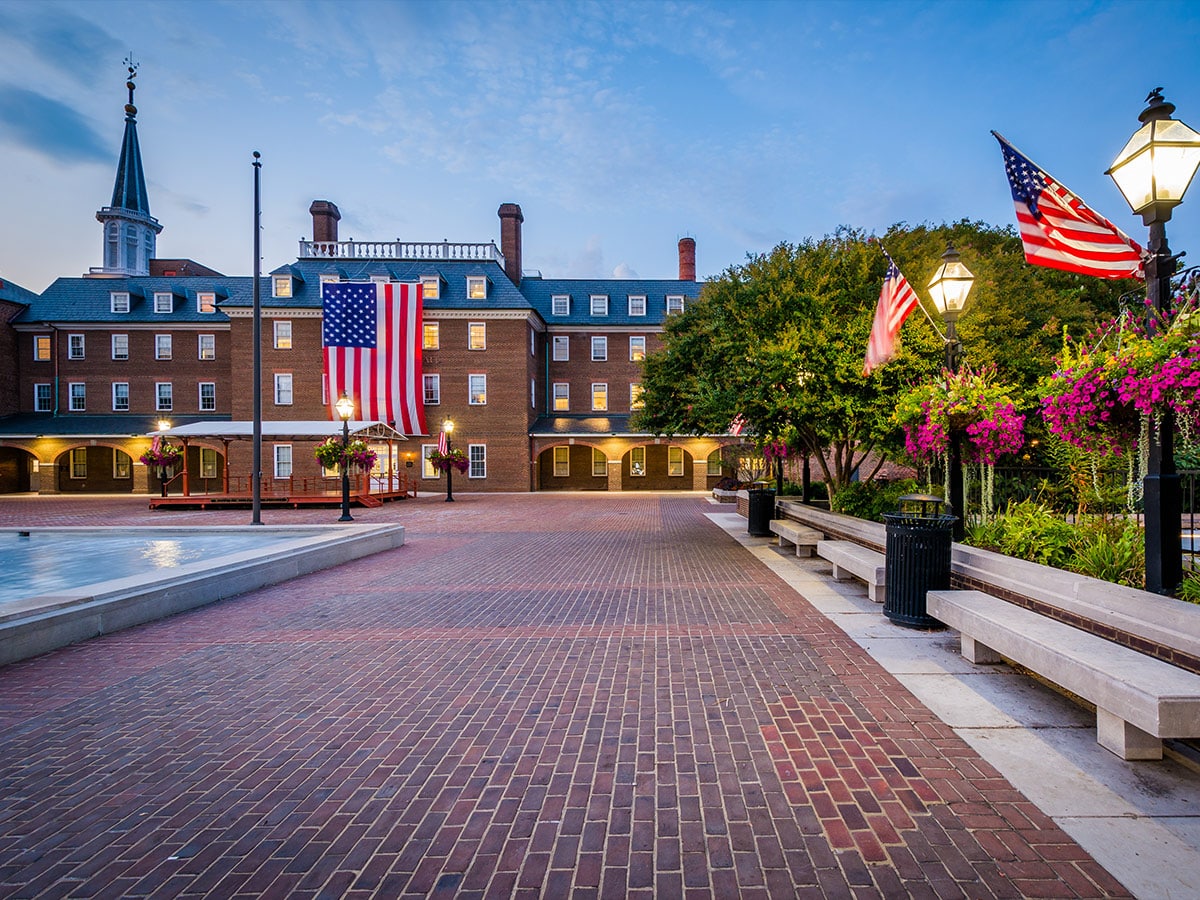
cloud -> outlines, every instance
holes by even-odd
[[[113,58],[121,48],[113,36],[97,25],[60,7],[50,12],[36,4],[32,6],[12,6],[7,13],[0,12],[0,31],[21,44],[40,61],[67,75],[78,84],[90,87],[94,85],[97,73],[113,62]],[[23,11],[29,15],[12,15]]]
[[[57,100],[29,90],[8,85],[0,85],[0,139],[56,160],[70,163],[113,162],[113,149],[106,146],[92,126],[75,110]]]

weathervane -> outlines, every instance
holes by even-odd
[[[125,108],[126,115],[132,118],[136,116],[137,110],[133,102],[135,86],[134,80],[136,76],[139,64],[134,61],[132,51],[130,51],[129,55],[125,58],[124,62],[128,70],[128,75],[126,85],[128,92],[128,102]]]

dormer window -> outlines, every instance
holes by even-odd
[[[319,275],[319,282],[321,285],[328,284],[334,284],[339,283],[340,279],[339,275],[335,273],[324,273]]]
[[[673,314],[682,313],[684,308],[684,296],[667,295],[666,300],[666,310],[667,314]]]
[[[424,300],[439,299],[440,293],[441,278],[437,275],[421,276],[420,282],[422,289],[422,295]]]
[[[127,292],[112,292],[110,295],[110,308],[112,313],[122,314],[130,312],[130,294]]]
[[[216,313],[216,295],[212,292],[201,292],[197,294],[197,304],[198,312],[204,314]]]
[[[157,314],[168,314],[173,312],[174,300],[173,294],[169,292],[156,292],[154,295],[154,312]]]
[[[567,316],[570,312],[570,295],[562,294],[564,295],[552,295],[552,314],[555,316]]]
[[[388,275],[373,275],[369,277],[371,282],[377,284],[385,285],[389,283],[390,279]]]
[[[591,316],[608,316],[608,295],[592,295],[590,299]]]
[[[290,275],[276,275],[272,277],[273,297],[278,298],[291,298],[293,295],[293,290],[292,279]]]
[[[483,276],[467,276],[467,295],[468,299],[486,299],[487,295],[487,279]]]
[[[646,295],[628,295],[628,314],[632,317],[636,316],[641,317],[646,315]]]

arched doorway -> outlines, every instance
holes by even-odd
[[[27,492],[33,489],[32,482],[34,469],[35,457],[29,452],[17,447],[0,447],[0,493],[10,493]]]
[[[58,479],[57,489],[62,493],[133,493],[133,459],[122,449],[107,445],[82,445],[65,450],[56,460]]]
[[[692,490],[694,458],[683,446],[668,444],[648,444],[631,448],[622,458],[622,490]]]
[[[544,449],[538,457],[538,490],[604,491],[608,489],[608,461],[604,453],[597,448],[582,444],[563,444]]]

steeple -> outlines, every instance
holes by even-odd
[[[130,55],[125,61],[128,72],[126,87],[128,91],[124,134],[111,203],[97,212],[96,217],[103,227],[103,267],[92,269],[91,275],[145,275],[149,273],[149,262],[156,254],[156,237],[163,227],[150,214],[146,185],[136,127],[136,108],[133,101],[138,66]]]

